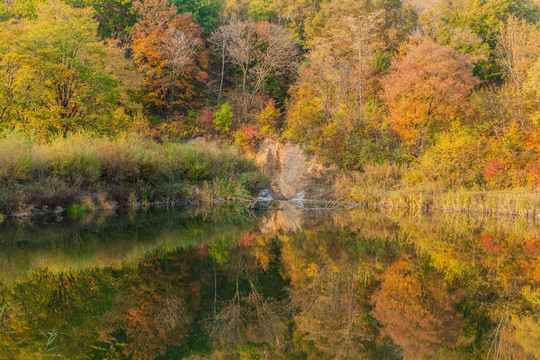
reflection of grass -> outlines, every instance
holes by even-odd
[[[59,347],[54,345],[56,339],[57,340],[59,335],[53,331],[54,332],[49,333],[45,333],[41,331],[41,334],[46,337],[46,342],[41,351],[36,354],[40,360],[42,359],[59,358],[63,358],[65,357],[59,354]]]
[[[238,207],[232,206],[216,206],[211,207],[177,210],[156,209],[134,212],[127,212],[119,215],[100,217],[98,213],[91,213],[75,218],[71,217],[57,223],[54,218],[38,218],[21,223],[7,222],[0,225],[0,240],[3,250],[0,254],[0,281],[11,283],[25,273],[41,267],[57,273],[81,270],[97,266],[120,266],[137,262],[147,254],[156,252],[165,253],[181,248],[186,248],[225,239],[235,242],[244,230],[253,226],[254,219]]]

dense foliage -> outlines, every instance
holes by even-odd
[[[0,4],[0,124],[2,131],[15,130],[41,137],[84,129],[111,136],[143,126],[153,129],[148,134],[154,138],[173,137],[187,138],[203,133],[235,138],[248,151],[255,150],[263,135],[300,142],[310,151],[346,169],[364,171],[367,165],[397,163],[408,171],[421,171],[451,187],[501,188],[540,185],[540,8],[533,0],[479,0],[403,2],[399,0],[322,0],[318,1],[226,0],[8,0]]]

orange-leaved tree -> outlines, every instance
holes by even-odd
[[[447,129],[452,122],[466,117],[471,109],[467,96],[479,81],[473,76],[471,67],[466,56],[460,54],[449,46],[442,46],[427,38],[416,37],[411,39],[405,50],[405,54],[394,61],[391,68],[391,73],[382,79],[383,91],[380,97],[387,102],[388,110],[388,120],[394,129],[411,149],[414,154],[420,152],[429,142],[429,137],[440,131]]]
[[[140,20],[134,27],[132,48],[134,60],[144,72],[146,81],[146,87],[142,98],[147,108],[165,118],[171,116],[174,111],[183,110],[197,104],[196,100],[200,95],[201,84],[208,76],[205,70],[208,64],[208,58],[200,28],[192,19],[191,14],[178,14],[177,9],[166,0],[144,0],[135,2],[135,6],[142,16]]]

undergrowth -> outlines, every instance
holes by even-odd
[[[67,209],[71,207],[81,210],[81,206],[89,209],[152,203],[152,202],[191,198],[231,200],[245,198],[267,184],[267,179],[256,171],[254,164],[245,158],[233,147],[215,147],[202,144],[192,144],[166,141],[162,143],[130,133],[111,138],[100,137],[89,133],[78,132],[45,140],[38,140],[15,133],[7,134],[0,138],[0,214],[13,214]]]

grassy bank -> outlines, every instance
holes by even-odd
[[[134,134],[121,135],[115,138],[104,138],[85,133],[76,133],[43,141],[16,134],[9,134],[0,138],[0,213],[4,215],[19,215],[39,212],[68,210],[73,212],[121,206],[136,206],[157,202],[187,199],[216,200],[227,200],[247,198],[253,192],[266,185],[266,178],[257,172],[252,162],[245,159],[233,148],[173,142],[158,143]]]
[[[526,187],[499,189],[491,189],[480,186],[452,186],[442,180],[432,179],[428,181],[416,181],[415,170],[405,166],[389,165],[370,165],[365,167],[364,172],[344,175],[337,179],[334,184],[335,193],[337,197],[357,202],[367,206],[381,206],[391,208],[401,208],[416,212],[437,211],[443,211],[476,214],[509,215],[533,217],[540,214],[540,188]]]

